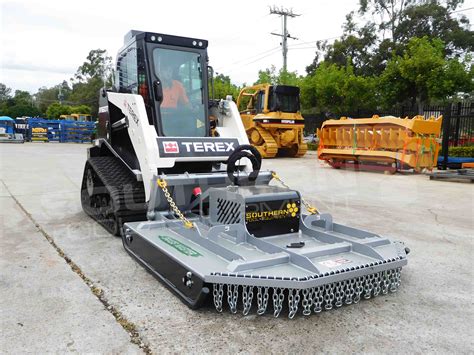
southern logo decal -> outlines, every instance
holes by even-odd
[[[175,141],[164,141],[162,142],[163,148],[165,153],[179,153],[179,147],[177,142]]]
[[[292,217],[296,217],[299,210],[296,203],[287,203],[285,207],[278,209],[263,210],[250,212],[246,212],[246,222],[267,221],[271,220],[287,218]]]

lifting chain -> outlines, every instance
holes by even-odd
[[[301,196],[301,201],[304,206],[305,206],[307,211],[311,214],[319,214],[319,213],[318,209],[310,204],[302,197]],[[282,186],[286,188],[291,189],[285,182],[283,182],[281,178],[274,172],[272,172],[272,177],[279,182]]]
[[[167,187],[167,182],[163,179],[157,179],[157,185],[160,187],[164,194],[171,208],[183,223],[186,228],[193,228],[194,226],[193,222],[189,221],[179,209],[173,199]]]

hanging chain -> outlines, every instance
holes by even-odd
[[[319,214],[319,210],[315,207],[310,204],[302,197],[301,196],[301,201],[304,206],[306,207],[307,211],[311,214]],[[286,183],[282,181],[280,177],[274,172],[272,172],[272,177],[279,182],[282,186],[286,188],[291,189]]]
[[[303,315],[307,316],[313,313],[319,313],[323,310],[329,310],[340,307],[344,304],[356,304],[362,299],[368,299],[379,296],[381,294],[385,295],[389,292],[396,292],[401,282],[401,267],[382,271],[349,279],[321,285],[316,287],[299,289],[256,286],[257,290],[256,295],[257,315],[263,315],[266,311],[269,300],[273,301],[274,316],[278,317],[282,311],[284,302],[287,294],[288,310],[288,318],[292,318],[298,313],[298,309],[301,304]],[[243,314],[248,315],[252,307],[254,292],[254,286],[250,285],[225,284],[214,284],[213,292],[214,304],[217,311],[222,312],[224,299],[226,299],[230,312],[235,314],[238,309],[238,303],[240,288],[242,291]],[[269,298],[269,289],[273,291]]]
[[[157,179],[157,185],[160,187],[164,194],[171,208],[183,223],[186,228],[193,228],[194,226],[193,222],[189,221],[179,209],[174,201],[167,188],[167,182],[163,179]]]

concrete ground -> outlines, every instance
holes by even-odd
[[[79,190],[87,145],[37,143],[20,145],[0,144],[0,249],[1,353],[67,351],[121,353],[150,352],[299,353],[471,353],[474,348],[473,275],[474,189],[472,184],[430,181],[427,176],[406,174],[386,175],[375,173],[336,170],[320,164],[313,153],[299,159],[265,160],[264,167],[276,170],[285,181],[325,212],[332,213],[335,221],[371,231],[406,243],[410,248],[409,263],[402,273],[402,286],[398,292],[309,317],[299,316],[292,320],[283,317],[219,314],[212,309],[190,310],[125,253],[119,239],[110,235],[82,212],[79,199]]]

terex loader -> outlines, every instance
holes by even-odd
[[[300,112],[299,87],[280,85],[260,84],[253,86],[243,88],[240,92],[237,101],[237,107],[246,106],[244,110],[240,112],[242,120],[250,142],[254,146],[255,146],[263,158],[272,158],[278,155],[290,157],[299,157],[304,155],[307,150],[307,145],[303,140],[304,119]]]
[[[207,41],[155,33],[131,31],[117,57],[115,88],[100,91],[100,137],[89,151],[82,182],[81,197],[83,210],[113,234],[120,235],[127,252],[192,308],[200,307],[207,300],[212,301],[218,311],[228,308],[233,314],[240,308],[246,315],[253,307],[259,315],[271,310],[276,317],[285,307],[291,319],[300,310],[306,315],[397,290],[400,283],[400,270],[407,262],[407,251],[402,243],[392,241],[372,233],[335,223],[329,214],[322,214],[303,199],[299,192],[289,188],[274,171],[261,171],[261,155],[250,145],[236,105],[231,99],[215,101],[208,98],[208,69]],[[282,186],[269,185],[272,180]]]

